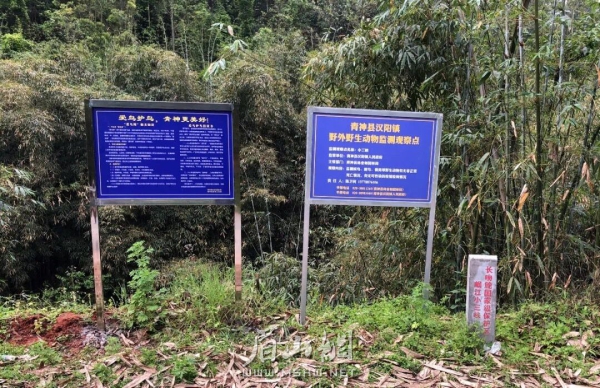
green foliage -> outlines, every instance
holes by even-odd
[[[266,12],[266,25],[280,31],[298,30],[302,31],[311,47],[316,47],[321,40],[337,41],[352,33],[362,20],[372,17],[376,14],[376,1],[364,1],[342,0],[337,1],[317,0],[312,1],[304,0],[288,0],[286,1],[276,1],[273,7]]]
[[[72,308],[75,306],[83,304],[92,305],[91,297],[94,287],[93,276],[77,269],[73,266],[67,269],[64,275],[56,275],[58,283],[57,286],[53,287],[47,284],[42,293],[41,299],[48,303],[62,306],[66,308]]]
[[[21,33],[16,33],[14,34],[5,34],[0,37],[0,56],[8,58],[13,57],[17,53],[29,51],[33,49],[34,43],[24,38]]]
[[[161,275],[161,281],[179,285],[165,295],[169,302],[169,317],[161,331],[150,333],[143,347],[125,346],[112,336],[104,352],[89,348],[80,354],[71,354],[63,347],[50,348],[42,342],[28,348],[10,345],[7,341],[0,343],[0,355],[26,356],[3,364],[0,374],[7,384],[34,385],[42,381],[39,370],[41,366],[56,365],[55,378],[70,379],[67,386],[82,386],[86,384],[85,375],[71,371],[98,358],[89,374],[106,386],[124,386],[140,373],[133,371],[117,382],[119,370],[127,365],[113,354],[120,354],[126,359],[140,359],[143,365],[162,371],[161,377],[170,382],[174,379],[179,383],[194,382],[200,370],[203,376],[213,377],[227,370],[232,353],[247,356],[258,330],[272,334],[266,336],[276,340],[279,351],[296,341],[297,335],[313,344],[313,354],[307,358],[318,360],[321,354],[319,347],[324,334],[332,343],[338,334],[350,334],[353,340],[352,369],[355,379],[368,366],[374,378],[361,383],[376,383],[382,376],[404,368],[418,374],[430,360],[445,360],[444,367],[457,370],[456,366],[471,368],[508,385],[519,381],[517,372],[530,377],[540,370],[563,369],[581,370],[580,376],[591,381],[598,376],[588,371],[597,363],[600,346],[596,331],[600,320],[599,307],[588,299],[558,298],[547,303],[528,303],[516,309],[508,308],[498,313],[497,336],[502,345],[502,354],[495,357],[505,365],[501,368],[484,352],[480,332],[466,325],[464,314],[450,314],[446,308],[436,303],[423,300],[423,287],[416,287],[411,294],[367,303],[334,306],[311,304],[308,311],[309,323],[304,328],[297,324],[294,311],[283,305],[271,305],[269,310],[249,313],[247,322],[223,319],[221,325],[209,327],[203,325],[203,318],[198,314],[192,322],[180,319],[187,311],[198,308],[181,293],[183,286],[191,286],[188,297],[196,298],[201,272],[210,271],[209,264],[191,260],[169,265]],[[281,370],[307,363],[303,354],[287,359],[277,359],[277,367]],[[303,381],[313,385],[318,382],[344,384],[334,376],[304,376]],[[276,365],[268,360],[260,361],[257,357],[249,367],[259,369],[271,369]],[[243,305],[248,306],[260,300],[258,295],[248,290],[244,294]],[[340,364],[326,363],[314,365],[333,372],[340,369]],[[20,310],[11,312],[13,316],[37,314],[42,311]],[[221,287],[232,289],[229,272],[221,281]],[[49,316],[55,316],[60,312],[41,310]],[[270,298],[266,295],[263,303],[268,304]],[[253,330],[240,330],[242,325]],[[121,317],[117,311],[113,318]]]
[[[109,41],[110,37],[105,26],[100,22],[89,18],[84,7],[75,5],[72,3],[60,4],[58,9],[48,11],[47,20],[42,24],[41,28],[46,39],[50,40],[54,39],[66,43],[82,42],[94,50],[99,50],[105,48]]]
[[[16,356],[23,355],[25,351],[23,347],[14,345],[11,344],[6,341],[4,341],[0,343],[0,354],[9,355],[14,355]]]
[[[186,64],[179,56],[174,53],[147,46],[139,46],[131,45],[122,47],[110,52],[109,65],[107,75],[112,83],[126,92],[136,95],[145,100],[172,100],[189,101],[193,99],[196,94],[196,86],[193,82]]]
[[[258,280],[265,295],[269,298],[280,299],[292,305],[299,306],[299,301],[301,282],[301,262],[295,258],[287,256],[283,254],[275,252],[275,253],[265,255],[262,267],[258,273]]]
[[[105,350],[107,355],[117,354],[118,353],[122,351],[121,341],[116,337],[111,336],[107,338],[107,343],[105,346]]]
[[[370,306],[355,312],[347,318],[351,321],[356,322],[368,328],[378,328],[387,327],[392,328],[400,333],[408,333],[413,332],[425,335],[431,335],[441,330],[440,325],[435,316],[448,313],[444,308],[431,302],[432,301],[423,299],[423,288],[420,286],[414,289],[410,295],[401,296],[391,299],[385,299]],[[404,312],[401,314],[397,313],[400,311]],[[378,310],[377,314],[373,313]]]
[[[559,299],[544,304],[526,303],[519,310],[500,316],[497,322],[497,339],[507,344],[506,358],[512,362],[518,363],[529,357],[528,353],[532,348],[556,357],[565,357],[578,360],[584,360],[588,357],[596,357],[600,352],[600,346],[593,333],[594,329],[598,323],[598,318],[592,312],[594,308],[587,300],[565,299]]]
[[[29,347],[29,353],[33,356],[37,356],[36,362],[41,363],[45,365],[56,365],[62,362],[62,356],[54,349],[49,346],[43,342],[37,342]]]
[[[28,9],[26,0],[12,0],[8,1],[4,1],[0,3],[0,35],[3,33],[8,33],[15,32],[20,33],[29,28],[29,20]]]
[[[425,250],[425,241],[416,226],[425,222],[426,213],[416,210],[395,209],[384,213],[375,220],[373,216],[381,212],[360,209],[351,217],[347,227],[336,229],[332,236],[335,248],[333,257],[316,272],[320,293],[328,295],[331,302],[344,303],[375,299],[385,296],[393,296],[409,292],[421,275],[421,266]]]
[[[324,46],[319,55],[311,59],[306,69],[306,79],[315,83],[326,98],[341,106],[352,105],[358,107],[381,109],[415,110],[421,105],[421,101],[429,95],[433,96],[449,87],[444,80],[430,86],[425,94],[423,88],[426,80],[444,68],[449,60],[451,47],[447,44],[448,38],[454,28],[453,19],[448,17],[448,5],[441,1],[427,1],[422,4],[407,2],[405,7],[399,8],[392,5],[368,23],[338,44]],[[320,96],[316,96],[320,100],[324,99]]]
[[[172,374],[175,378],[175,382],[192,382],[198,374],[195,361],[193,357],[187,356],[175,358],[173,362]]]
[[[7,226],[10,213],[16,211],[15,206],[29,202],[35,204],[35,201],[26,201],[34,195],[33,191],[27,187],[20,185],[19,182],[26,182],[31,180],[31,174],[19,169],[10,169],[3,165],[0,165],[0,211],[2,216],[0,219],[0,226],[3,227]]]
[[[597,174],[598,124],[595,106],[597,73],[589,70],[597,65],[597,47],[589,37],[599,37],[594,15],[599,5],[591,1],[572,4],[565,11],[547,2],[542,5],[541,49],[539,53],[532,49],[531,3],[514,2],[485,4],[480,2],[428,0],[424,1],[380,2],[379,15],[363,22],[354,32],[337,43],[324,45],[310,59],[305,69],[305,78],[316,90],[311,96],[316,103],[379,109],[435,111],[444,113],[444,129],[438,200],[433,279],[439,279],[436,288],[441,295],[463,288],[467,253],[491,252],[506,259],[500,262],[500,296],[514,301],[533,296],[541,297],[562,285],[579,287],[596,279],[596,266],[593,259],[599,243],[597,223],[597,193],[593,182]],[[541,134],[535,125],[536,97],[532,94],[536,57],[542,60]],[[385,210],[377,210],[366,219],[367,224],[386,226]],[[539,149],[532,140],[540,133],[544,149]],[[412,225],[423,225],[423,219],[408,217]],[[506,46],[490,36],[505,36]],[[392,250],[385,253],[387,261],[398,251]],[[415,242],[424,236],[414,232]],[[459,300],[453,297],[448,302],[456,304]]]
[[[468,362],[481,361],[480,357],[483,353],[485,342],[482,337],[482,332],[478,327],[468,327],[463,320],[462,322],[456,322],[456,324],[451,327],[444,352],[445,355],[447,355],[460,358]]]
[[[152,367],[157,365],[158,357],[157,352],[153,349],[145,348],[141,348],[140,351],[140,359],[143,364]]]
[[[136,263],[137,267],[130,272],[131,279],[128,284],[132,294],[125,308],[127,325],[140,327],[151,328],[158,324],[165,314],[163,310],[164,293],[164,289],[156,290],[156,280],[160,271],[150,268],[150,255],[155,251],[151,248],[146,248],[143,241],[138,241],[128,249],[128,261]]]
[[[14,283],[25,280],[27,276],[23,271],[18,260],[18,253],[20,249],[27,247],[31,236],[27,232],[31,232],[32,225],[31,218],[39,207],[40,203],[34,199],[34,192],[21,184],[31,181],[32,177],[28,172],[14,168],[10,169],[0,163],[0,264],[0,291],[4,290]]]
[[[449,311],[444,307],[423,298],[424,284],[414,288],[410,294],[391,298],[383,298],[370,304],[343,305],[334,307],[320,307],[307,313],[311,318],[329,322],[336,327],[345,327],[354,331],[358,328],[365,328],[369,333],[378,332],[369,351],[374,354],[380,353],[384,354],[397,353],[393,360],[399,363],[405,368],[414,369],[418,372],[423,367],[410,357],[406,357],[399,347],[404,347],[410,350],[431,358],[443,357],[454,357],[464,363],[482,362],[484,353],[484,343],[478,329],[467,326],[464,314],[449,316]]]
[[[186,325],[192,325],[196,327],[201,322],[203,327],[213,329],[232,322],[236,321],[236,305],[234,301],[233,276],[233,271],[219,265],[197,261],[189,262],[175,262],[163,271],[169,275],[167,279],[162,279],[161,283],[169,284],[171,297],[168,301],[184,310],[181,318]]]
[[[298,257],[298,245],[304,168],[301,161],[305,152],[303,145],[305,141],[302,90],[299,80],[299,68],[304,60],[305,51],[304,42],[300,34],[296,32],[286,36],[264,29],[257,35],[256,43],[262,46],[242,51],[227,63],[227,69],[212,80],[219,87],[214,91],[217,100],[231,100],[240,111],[240,154],[242,205],[247,257],[257,261],[266,253],[280,252],[288,256]]]
[[[94,375],[104,384],[110,384],[116,379],[116,375],[112,369],[101,362],[98,362],[92,370],[93,375]]]

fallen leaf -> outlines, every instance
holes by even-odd
[[[130,382],[123,387],[124,388],[131,388],[135,387],[151,377],[157,371],[151,372],[153,371],[148,371],[143,374],[138,376],[135,378]]]
[[[563,339],[567,339],[571,338],[578,337],[582,334],[581,333],[576,331],[572,331],[567,333],[562,336]]]
[[[406,356],[417,359],[423,359],[424,357],[424,356],[407,348],[403,346],[399,348],[406,354]]]
[[[427,366],[432,369],[435,369],[452,375],[459,376],[463,376],[464,374],[451,369],[446,368],[433,364],[428,364]]]
[[[552,368],[552,370],[554,374],[555,377],[559,383],[561,387],[562,388],[568,388],[567,386],[558,373],[558,371],[554,368]]]

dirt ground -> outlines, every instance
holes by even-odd
[[[7,332],[2,339],[14,345],[29,346],[39,341],[44,341],[51,347],[60,346],[68,353],[75,354],[79,352],[83,346],[83,342],[81,336],[82,329],[86,324],[80,315],[71,312],[67,312],[59,315],[54,323],[48,318],[42,315],[34,315],[26,317],[17,317],[11,321]]]

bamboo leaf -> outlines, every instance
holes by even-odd
[[[558,277],[557,273],[555,272],[553,275],[551,283],[549,286],[550,291],[551,290],[555,288]]]
[[[472,205],[477,198],[479,194],[480,193],[476,194],[470,199],[470,200],[468,204],[467,209],[471,208]]]
[[[587,184],[590,190],[594,191],[594,185],[592,179],[592,175],[589,167],[586,161],[583,165],[581,174],[583,178],[585,178]]]
[[[462,212],[462,210],[467,200],[465,196],[465,199],[464,197],[458,207],[457,215],[460,216]]]
[[[543,273],[545,272],[545,266],[542,261],[540,257],[538,256],[536,256],[536,261],[538,265],[540,271]]]
[[[421,87],[422,88],[431,82],[440,72],[439,70],[432,75],[426,79],[422,82]]]
[[[552,183],[549,187],[551,188],[564,176],[566,171],[564,169],[559,175]]]
[[[486,160],[489,157],[490,153],[488,152],[486,153],[482,156],[478,162],[479,165],[482,165]]]
[[[479,81],[480,84],[484,83],[489,77],[490,77],[491,73],[490,71],[487,71],[483,73]]]
[[[522,209],[529,195],[529,192],[527,184],[525,184],[522,190],[518,201],[518,205],[517,210],[520,212]]]
[[[511,213],[507,211],[506,214],[509,221],[513,227],[514,228],[516,227],[514,219]]]

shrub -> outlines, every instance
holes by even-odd
[[[24,38],[21,33],[16,33],[12,34],[5,34],[0,37],[0,49],[2,56],[10,58],[16,53],[29,51],[33,49],[34,43]]]

